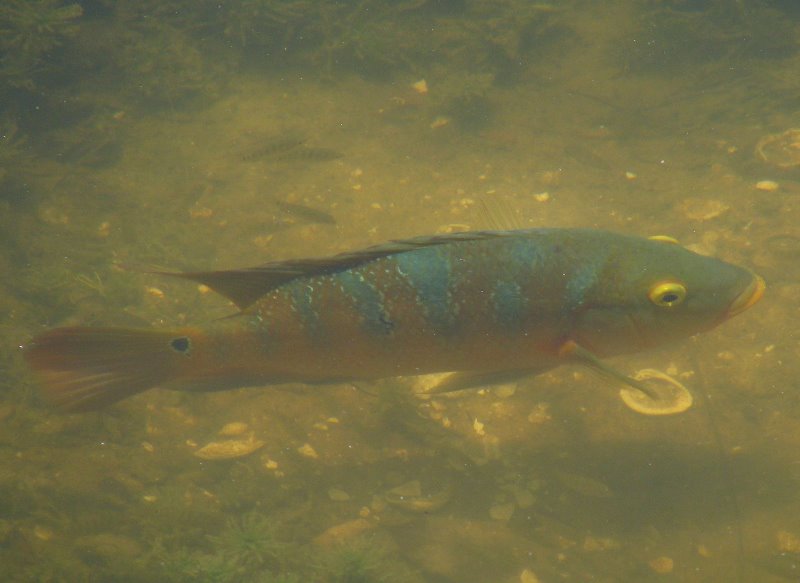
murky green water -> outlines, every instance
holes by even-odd
[[[0,9],[0,490],[0,570],[8,581],[585,582],[779,582],[800,580],[800,339],[797,331],[800,258],[800,151],[792,129],[800,125],[800,8],[791,0],[449,1],[108,1],[7,0]],[[580,370],[562,369],[513,386],[424,400],[412,396],[410,378],[359,386],[258,388],[205,395],[151,391],[98,414],[62,415],[41,404],[17,348],[41,330],[63,324],[156,326],[201,323],[233,312],[228,302],[194,285],[143,273],[149,269],[223,269],[285,258],[332,254],[395,238],[489,226],[478,201],[509,211],[520,226],[589,226],[643,235],[669,234],[695,249],[753,268],[769,281],[762,303],[707,335],[614,363],[628,373],[647,366],[669,371],[693,390],[696,405],[682,416],[646,418],[625,408],[612,386]],[[242,458],[200,459],[197,448],[230,439],[264,444]]]

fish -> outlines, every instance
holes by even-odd
[[[302,162],[307,163],[332,161],[340,159],[344,157],[343,153],[337,150],[331,148],[323,147],[302,146],[273,157],[276,160],[290,162]]]
[[[647,238],[592,229],[570,228],[538,228],[534,229],[462,232],[398,240],[330,257],[276,261],[252,268],[166,274],[207,285],[230,300],[240,309],[235,315],[202,325],[162,329],[99,327],[65,327],[48,330],[23,346],[23,356],[37,377],[45,400],[65,411],[92,411],[155,387],[198,392],[295,383],[317,385],[456,371],[467,384],[536,374],[569,363],[585,364],[621,380],[627,378],[602,359],[671,344],[714,327],[755,305],[765,292],[765,280],[748,269],[693,252],[664,237]]]
[[[345,156],[340,152],[331,148],[310,146],[306,145],[307,139],[301,136],[289,135],[265,139],[251,140],[246,146],[240,149],[239,157],[244,162],[257,162],[263,160],[268,160],[288,162],[325,162],[339,159]]]
[[[308,223],[332,225],[336,225],[336,219],[330,214],[324,211],[309,207],[304,205],[276,200],[275,205],[280,212],[294,219],[299,219]]]
[[[239,155],[242,161],[247,162],[257,161],[264,158],[279,157],[285,156],[291,152],[303,148],[307,140],[305,137],[294,135],[268,138],[259,137],[250,139],[244,147],[240,147]]]

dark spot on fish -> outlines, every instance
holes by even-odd
[[[171,340],[170,343],[170,347],[177,352],[185,355],[189,355],[191,347],[191,343],[189,337],[179,337]]]

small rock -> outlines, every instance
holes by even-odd
[[[211,442],[194,452],[194,455],[206,460],[231,459],[245,456],[250,454],[264,446],[266,442],[255,439],[254,434],[251,433],[247,439],[237,440],[227,440],[216,442]]]
[[[346,501],[350,500],[350,495],[343,490],[336,488],[330,488],[328,491],[328,495],[331,500],[336,501]]]
[[[512,503],[503,503],[501,504],[496,504],[491,507],[489,513],[491,518],[495,520],[502,521],[508,521],[513,515],[516,506]]]
[[[305,442],[305,444],[297,448],[298,453],[306,457],[318,460],[319,456],[315,449],[309,444]]]
[[[799,537],[793,533],[786,531],[779,531],[777,534],[778,550],[781,552],[796,553],[800,553],[800,537]]]
[[[756,189],[767,192],[772,192],[777,191],[780,187],[779,183],[775,181],[769,180],[761,180],[756,183],[755,186]]]
[[[419,94],[424,95],[428,93],[428,87],[427,83],[425,79],[421,79],[421,80],[414,82],[412,85],[413,90]]]
[[[218,431],[218,435],[223,436],[228,436],[230,437],[242,435],[248,432],[249,428],[248,423],[240,422],[231,422],[226,424]]]
[[[672,572],[674,568],[674,562],[672,558],[665,556],[661,556],[651,560],[648,564],[651,569],[656,573],[661,574],[667,574]]]

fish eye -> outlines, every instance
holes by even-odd
[[[671,307],[679,304],[685,299],[687,291],[684,285],[676,281],[660,282],[653,286],[648,293],[648,297],[654,305],[662,307]]]

